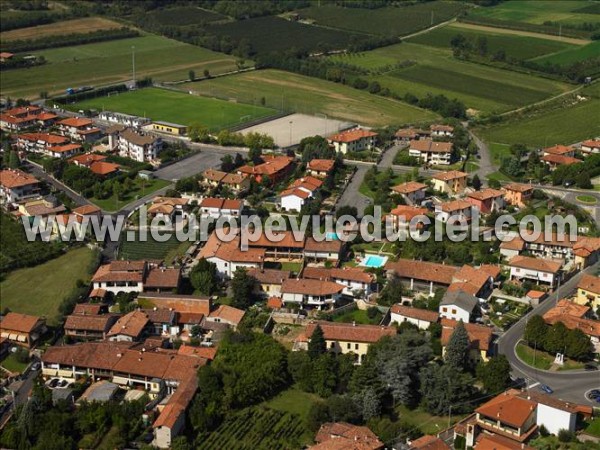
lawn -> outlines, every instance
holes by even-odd
[[[450,43],[451,39],[459,34],[463,36],[472,42],[476,42],[480,38],[486,37],[489,54],[493,54],[500,50],[504,50],[506,54],[507,58],[514,58],[520,60],[524,60],[567,50],[576,50],[580,47],[571,44],[550,39],[537,38],[529,36],[522,36],[491,31],[484,31],[471,29],[468,25],[457,23],[438,28],[427,33],[416,36],[408,40],[409,42],[447,49],[451,48]]]
[[[580,202],[590,204],[595,204],[597,201],[595,197],[590,195],[580,195],[575,198]]]
[[[13,311],[26,314],[46,316],[50,324],[56,324],[59,303],[75,288],[77,279],[85,280],[89,278],[88,269],[92,260],[93,252],[85,246],[70,251],[59,257],[38,266],[16,270],[8,274],[5,280],[0,283],[0,290],[2,294],[2,308],[8,308]]]
[[[88,199],[103,210],[109,212],[116,211],[127,204],[137,199],[150,194],[155,191],[163,188],[171,184],[170,181],[158,179],[149,180],[142,184],[139,179],[136,179],[132,189],[123,195],[117,201],[117,197],[114,194],[105,199],[98,199],[94,197]]]
[[[411,410],[402,405],[395,408],[402,421],[407,425],[419,430],[425,434],[431,434],[435,435],[448,427],[448,416],[434,416],[420,408],[418,408]],[[450,419],[452,424],[454,424],[466,416],[464,415],[452,415]]]
[[[3,72],[0,85],[2,95],[14,97],[37,97],[41,91],[47,91],[51,94],[60,94],[67,88],[87,85],[96,86],[128,81],[132,79],[132,47],[135,47],[136,79],[151,76],[154,80],[178,80],[187,79],[189,70],[194,70],[200,76],[206,68],[213,74],[236,70],[235,57],[215,52],[196,46],[154,35],[148,35],[140,37],[31,52],[39,56],[44,56],[48,62],[42,66],[12,70]]]
[[[0,362],[0,365],[11,372],[16,373],[22,373],[27,367],[29,363],[27,362],[24,363],[19,361],[14,353],[10,353],[5,359]]]
[[[323,80],[277,70],[262,70],[187,84],[182,87],[207,95],[214,95],[227,98],[235,98],[242,102],[258,104],[264,99],[265,105],[282,111],[292,111],[308,114],[323,114],[327,116],[371,126],[396,125],[433,120],[437,117],[434,113],[394,100],[378,96],[343,85]]]
[[[371,198],[375,198],[375,192],[370,189],[367,184],[363,181],[359,188],[359,192],[364,195]],[[391,186],[395,186],[405,181],[407,176],[404,174],[395,174],[391,181]],[[383,171],[377,175],[378,181],[388,175]]]
[[[537,351],[523,343],[519,342],[521,343],[517,344],[516,351],[517,356],[526,364],[530,366],[538,369],[547,370],[551,367],[554,362],[555,358],[547,353],[542,351],[538,349]]]
[[[65,29],[70,33],[90,33],[95,31],[119,28],[123,27],[123,24],[105,18],[95,17],[87,17],[53,23],[1,32],[0,39],[3,43],[13,40],[38,39],[48,36],[53,36],[65,34]]]
[[[600,417],[596,417],[591,421],[585,429],[586,433],[600,438]]]
[[[83,101],[69,106],[72,110],[86,109],[109,110],[152,118],[152,120],[162,120],[187,125],[199,123],[215,131],[224,128],[260,118],[275,115],[276,110],[260,106],[231,102],[223,100],[195,95],[191,95],[182,91],[176,91],[158,88],[147,88],[108,97],[102,97]]]
[[[182,7],[169,8],[161,9],[157,9],[150,12],[146,13],[146,17],[156,21],[162,25],[179,27],[191,25],[201,25],[199,24],[223,20],[228,20],[228,17],[217,13],[192,6],[186,6]]]
[[[354,309],[335,316],[333,319],[334,322],[348,323],[367,324],[376,325],[380,323],[382,318],[381,313],[377,314],[373,319],[369,318],[366,310]]]
[[[314,394],[304,392],[295,387],[291,387],[267,402],[263,405],[272,409],[297,415],[305,421],[308,416],[309,412],[313,404],[324,401],[320,397]]]
[[[177,239],[174,233],[170,239],[164,242],[159,242],[154,240],[148,230],[147,241],[139,241],[139,233],[132,230],[126,232],[119,246],[119,258],[132,260],[145,259],[149,259],[164,260],[169,263],[173,260],[172,255],[178,253],[184,244],[190,245],[190,242],[181,243]],[[131,232],[135,239],[131,241],[127,240],[126,237]]]
[[[582,61],[586,61],[594,58],[596,59],[600,58],[600,41],[596,41],[584,46],[567,49],[554,54],[537,58],[533,61],[540,64],[555,64],[563,66],[567,66]]]
[[[361,53],[335,56],[331,58],[337,61],[369,70],[373,73],[368,78],[378,81],[383,88],[388,88],[395,93],[401,95],[408,93],[421,97],[431,94],[443,94],[450,98],[458,98],[468,107],[485,113],[502,112],[542,100],[573,88],[565,83],[516,72],[459,60],[454,58],[450,50],[430,46],[411,43],[403,43]],[[405,68],[385,70],[390,66],[396,65],[401,62]]]
[[[300,17],[312,20],[318,25],[326,27],[345,29],[354,32],[361,32],[374,35],[395,36],[403,36],[429,27],[435,24],[447,21],[466,9],[465,5],[458,2],[435,1],[426,3],[418,3],[407,6],[392,6],[365,10],[360,8],[346,8],[332,4],[317,5],[299,11]],[[368,20],[364,19],[368,14]]]
[[[495,180],[501,182],[509,182],[513,181],[510,177],[503,173],[499,171],[497,171],[488,175],[487,178],[489,180]]]
[[[495,143],[491,143],[489,146],[489,150],[492,159],[492,163],[496,166],[500,166],[504,158],[511,156],[510,145]]]

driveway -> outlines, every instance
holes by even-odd
[[[526,365],[518,358],[515,352],[515,347],[522,338],[528,319],[535,315],[542,315],[555,306],[558,299],[566,297],[573,293],[583,273],[595,273],[600,267],[600,263],[596,263],[578,274],[561,286],[559,290],[551,295],[537,307],[523,317],[499,338],[497,342],[498,352],[505,355],[510,362],[514,376],[527,379],[528,385],[540,383],[550,386],[554,391],[554,396],[563,400],[583,404],[591,404],[584,394],[591,389],[600,388],[600,372],[594,371],[575,370],[562,372],[552,372],[536,369]]]
[[[480,158],[477,162],[479,168],[470,175],[474,175],[477,174],[483,184],[487,184],[487,176],[496,171],[498,169],[493,165],[491,156],[488,145],[482,140],[477,136],[469,130],[469,134],[478,148],[478,151]]]
[[[209,168],[214,168],[220,165],[222,157],[226,154],[232,153],[218,150],[217,149],[213,150],[207,148],[189,157],[153,172],[155,177],[165,180],[174,181],[195,175]]]

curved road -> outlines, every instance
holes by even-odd
[[[556,397],[566,401],[576,402],[580,404],[596,405],[585,397],[585,393],[592,389],[600,389],[600,371],[590,371],[578,370],[559,372],[551,372],[533,368],[523,363],[517,356],[515,352],[515,347],[522,338],[528,319],[534,315],[542,315],[554,306],[559,299],[567,296],[574,292],[583,273],[594,274],[600,267],[600,261],[576,275],[559,288],[558,292],[554,293],[515,324],[498,339],[497,344],[498,352],[505,355],[510,363],[515,377],[524,378],[529,386],[536,383],[545,384],[552,388]]]

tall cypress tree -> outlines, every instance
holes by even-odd
[[[308,346],[308,353],[311,359],[315,359],[326,352],[326,343],[323,331],[319,324],[317,325],[310,339]]]
[[[454,330],[446,348],[445,359],[446,363],[459,370],[467,368],[469,348],[469,341],[468,334],[463,322],[461,320]]]

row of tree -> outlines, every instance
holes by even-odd
[[[580,329],[568,329],[562,322],[558,322],[552,325],[547,324],[541,316],[535,315],[529,319],[524,334],[524,338],[527,342],[529,346],[535,349],[546,351],[553,354],[557,353],[561,353],[570,358],[578,360],[588,360],[593,354],[593,346],[588,336],[583,333]]]

